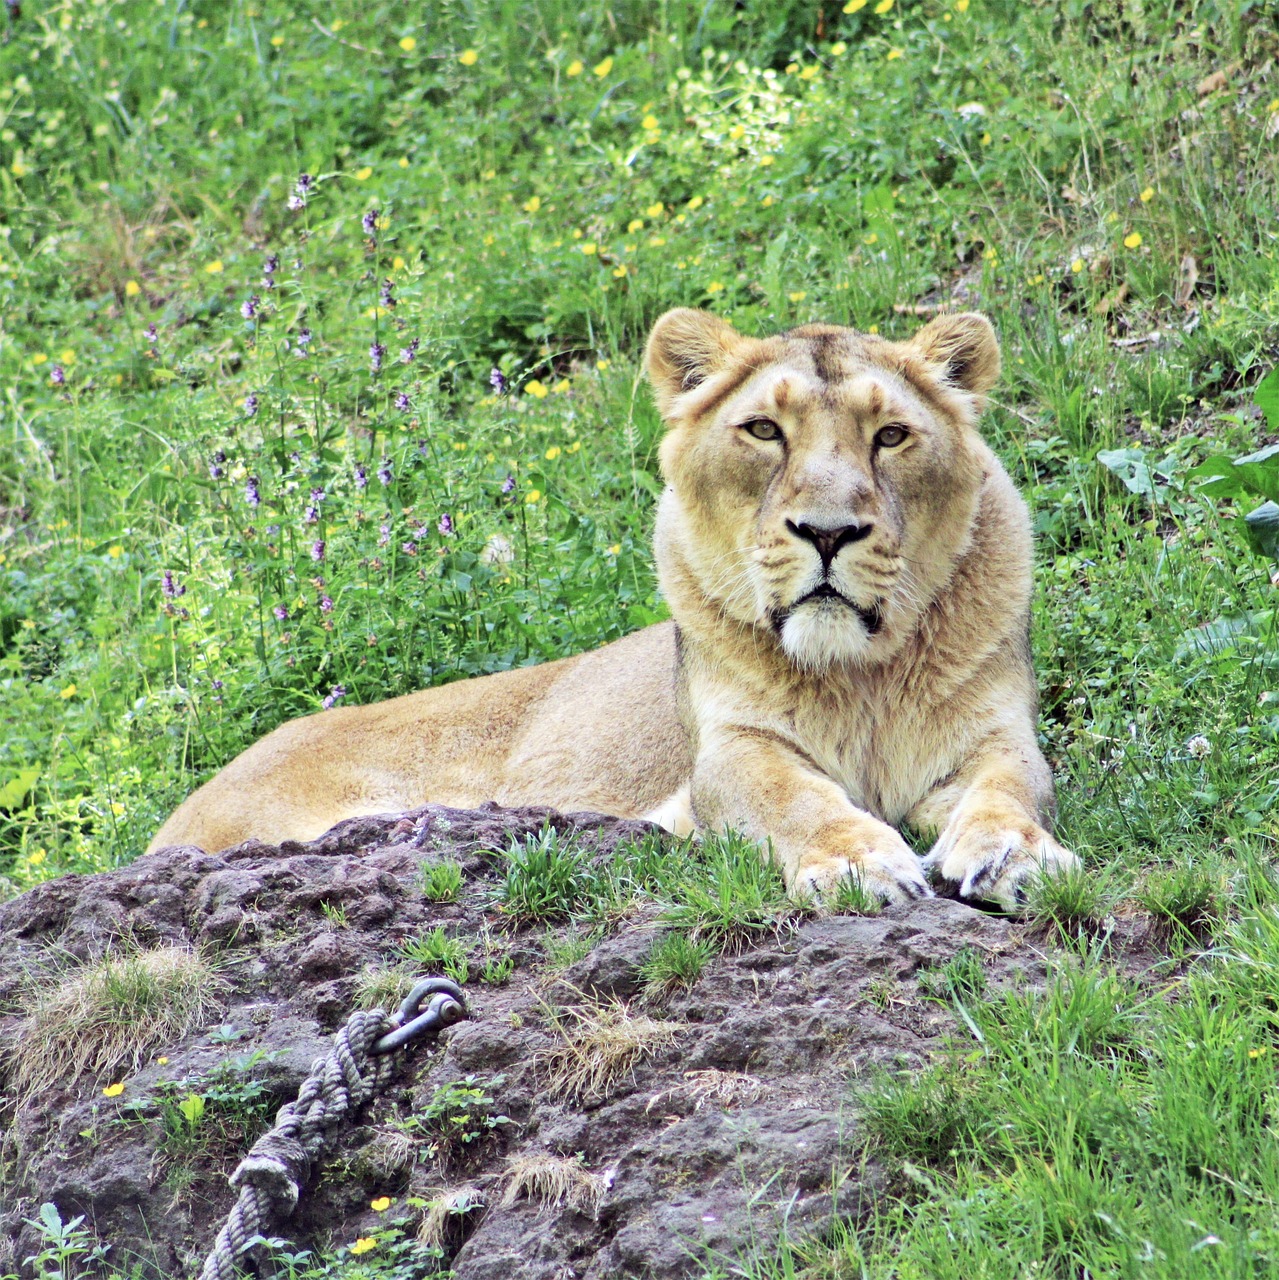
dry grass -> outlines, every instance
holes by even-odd
[[[599,1101],[609,1096],[624,1076],[632,1075],[638,1062],[675,1043],[683,1025],[633,1013],[619,1000],[599,1004],[589,1003],[579,1009],[559,1010],[546,1007],[553,1028],[563,1043],[537,1054],[538,1064],[545,1070],[551,1091],[578,1101]]]
[[[611,1181],[608,1176],[590,1172],[584,1168],[581,1159],[545,1154],[541,1155],[517,1155],[509,1158],[506,1174],[506,1188],[500,1204],[510,1206],[522,1197],[535,1201],[544,1209],[555,1209],[563,1206],[593,1218],[597,1215]]]
[[[650,1112],[667,1100],[676,1098],[691,1101],[696,1112],[709,1103],[725,1108],[757,1101],[769,1092],[769,1086],[763,1081],[747,1073],[726,1071],[710,1068],[684,1071],[682,1083],[654,1095],[647,1104],[646,1111]]]
[[[15,1096],[24,1101],[85,1074],[114,1078],[137,1069],[155,1049],[176,1041],[219,1009],[225,984],[207,959],[188,948],[171,946],[124,955],[110,955],[65,975],[55,986],[37,991],[28,1005],[8,1071]]]
[[[482,1190],[473,1186],[465,1186],[449,1192],[442,1193],[431,1200],[417,1232],[417,1239],[434,1248],[446,1247],[449,1242],[450,1227],[457,1227],[464,1218],[472,1213],[483,1212],[487,1207],[487,1198]]]

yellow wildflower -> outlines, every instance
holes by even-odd
[[[627,230],[628,234],[632,234],[643,228],[644,224],[642,220],[637,218],[632,220],[628,223]]]
[[[607,554],[614,556],[619,555],[621,548],[620,544],[612,544],[607,549]]]
[[[559,446],[551,446],[545,453],[546,460],[550,461],[554,461],[560,457],[562,451]]]
[[[123,553],[123,549],[119,544],[114,544],[108,548],[107,553],[110,558],[115,559],[119,559]]]
[[[1140,194],[1139,199],[1144,203],[1148,203],[1154,198],[1155,192],[1153,187],[1147,186]]]
[[[32,357],[32,363],[36,365],[41,365],[47,362],[49,358],[47,354],[43,353],[35,353]]]
[[[702,195],[696,195],[687,202],[686,207],[689,211],[694,211],[701,207],[704,202]]]
[[[715,294],[724,290],[725,287],[722,282],[716,281],[711,281],[706,287],[706,292],[709,294]]]
[[[580,245],[581,251],[584,255],[589,256],[596,254],[597,250],[596,242],[590,241]]]
[[[766,196],[761,200],[761,205],[766,208],[771,207],[775,202],[774,198],[771,194]]]
[[[569,379],[565,377],[557,381],[551,388],[552,393],[558,395],[566,393],[570,390],[570,383]]]
[[[660,121],[650,113],[646,115],[641,122],[641,127],[650,131],[656,130],[660,128]]]
[[[769,167],[775,163],[775,157],[770,154],[763,154],[759,159],[760,166],[765,167]]]
[[[858,12],[867,5],[868,0],[849,0],[844,6],[842,11],[846,14],[853,14]]]
[[[350,1253],[357,1256],[372,1251],[378,1247],[378,1243],[375,1238],[369,1237],[360,1237],[349,1248]]]
[[[664,203],[660,201],[657,201],[646,208],[645,213],[650,218],[654,218],[658,217],[663,213],[665,208]]]
[[[367,180],[373,175],[373,169],[369,166],[365,166],[355,172],[354,176],[356,180],[362,182]]]
[[[888,53],[886,59],[888,61],[899,59],[904,56],[902,50],[897,48],[891,48]]]
[[[370,1201],[370,1207],[373,1211],[381,1213],[386,1211],[391,1206],[391,1198],[387,1196],[381,1196]]]
[[[548,393],[548,389],[539,379],[532,379],[524,386],[524,393],[538,399],[544,399]]]
[[[1084,270],[1085,264],[1082,258],[1075,258],[1071,264],[1071,273],[1078,274]]]
[[[76,363],[76,354],[74,350],[68,348],[63,350],[59,354],[59,359],[64,365]]]
[[[124,1092],[125,1086],[121,1081],[107,1086],[103,1089],[104,1096],[111,1098],[117,1097]]]
[[[224,264],[220,259],[216,259],[205,265],[204,270],[206,274],[216,275],[222,273],[224,269]]]
[[[799,67],[797,63],[791,62],[786,65],[784,69],[786,74],[793,74],[799,70]]]
[[[576,454],[581,448],[581,440],[576,440],[568,447],[567,452],[570,454]]]
[[[535,488],[526,493],[525,502],[526,505],[534,505],[542,499],[542,492]]]
[[[478,54],[474,49],[468,48],[459,55],[459,62],[464,66],[469,67],[475,65],[478,60]]]
[[[273,47],[280,48],[285,42],[285,36],[278,34],[271,38],[270,42]]]
[[[970,0],[956,0],[955,9],[962,14],[967,12],[970,4]]]
[[[609,55],[593,68],[594,75],[601,79],[607,76],[611,71],[613,67],[613,58]]]
[[[873,324],[868,327],[867,332],[872,335],[878,335],[879,331],[879,327],[877,324]]]
[[[664,246],[667,243],[665,237],[659,235],[651,237],[647,242],[648,246],[656,248]]]
[[[832,56],[839,57],[843,55],[847,50],[847,44],[841,40],[832,45],[830,52]]]
[[[414,37],[410,36],[405,36],[399,40],[398,44],[402,51],[409,53],[413,52],[416,48],[416,41]]]
[[[616,266],[611,274],[616,278],[625,278],[628,274],[628,268],[626,264],[622,263]]]
[[[45,861],[47,856],[47,851],[43,848],[39,848],[29,855],[27,860],[30,865],[39,865]]]
[[[980,145],[985,146],[991,145],[992,141],[992,135],[988,130],[980,137]]]
[[[60,692],[59,697],[63,700],[68,700],[74,697],[77,691],[77,687],[75,683],[71,683],[63,688]]]
[[[806,291],[794,291],[789,294],[789,300],[794,303],[802,302],[807,296]]]
[[[398,271],[403,270],[406,265],[405,259],[399,255],[395,255],[392,261],[392,269]]]
[[[159,1056],[156,1060],[157,1065],[167,1065],[170,1059],[166,1056]]]
[[[611,365],[611,360],[604,358],[596,360],[596,365],[597,369],[602,371],[608,369]]]
[[[873,11],[877,15],[882,15],[888,13],[893,8],[894,0],[879,0]]]
[[[535,213],[541,208],[541,201],[539,196],[534,195],[527,201],[522,206],[525,211],[529,213]]]
[[[129,280],[125,283],[124,290],[126,297],[137,297],[141,292],[141,286],[134,280]]]
[[[411,166],[408,156],[402,156],[397,163],[400,168],[405,169]]]
[[[1141,246],[1143,239],[1139,232],[1134,231],[1126,236],[1123,241],[1125,247],[1131,249],[1135,249]]]
[[[584,69],[583,63],[579,59],[574,59],[566,69],[566,75],[573,77],[580,75]]]
[[[800,74],[801,80],[810,81],[816,77],[819,71],[818,66],[814,64],[804,67]]]

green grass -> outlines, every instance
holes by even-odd
[[[1279,701],[1270,560],[1249,550],[1236,518],[1252,504],[1199,493],[1190,473],[1207,455],[1250,453],[1266,431],[1252,393],[1279,355],[1279,261],[1274,244],[1277,1],[898,0],[889,10],[798,4],[478,3],[466,6],[151,3],[111,0],[6,17],[0,91],[0,896],[53,876],[127,864],[180,797],[284,718],[588,649],[664,616],[648,551],[660,424],[636,373],[645,329],[669,305],[707,305],[749,331],[826,318],[902,337],[920,322],[908,309],[961,298],[991,314],[1005,347],[1005,374],[983,429],[1027,497],[1039,543],[1033,632],[1044,747],[1059,780],[1060,836],[1086,858],[1087,878],[1051,891],[1039,907],[1080,958],[1043,996],[985,996],[959,971],[928,980],[970,1016],[972,1067],[897,1084],[929,1140],[901,1158],[900,1199],[811,1259],[812,1276],[1257,1276],[1275,1265],[1272,1073]],[[580,941],[655,899],[677,934],[718,947],[769,937],[794,908],[746,850],[713,841],[700,850],[653,842],[591,869],[560,852],[500,891],[514,923],[570,925]],[[1160,1001],[1104,973],[1105,920],[1145,911],[1189,970]],[[423,895],[442,902],[462,887],[429,871]],[[302,210],[287,208],[301,172],[316,175]],[[1198,281],[1190,298],[1177,295],[1188,257]],[[1200,95],[1200,81],[1226,67],[1226,86]],[[1084,1019],[1070,1044],[1052,1018]]]

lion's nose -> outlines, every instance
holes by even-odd
[[[830,528],[821,528],[812,524],[787,520],[787,527],[794,535],[813,544],[821,558],[824,570],[828,571],[834,558],[844,546],[864,539],[872,530],[873,522],[852,523]]]

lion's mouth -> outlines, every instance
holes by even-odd
[[[778,612],[774,617],[774,624],[779,632],[786,620],[797,608],[806,603],[833,600],[851,609],[861,620],[868,634],[872,636],[880,631],[883,620],[879,604],[874,603],[866,607],[859,605],[840,592],[828,582],[823,582],[798,600],[788,609]]]

